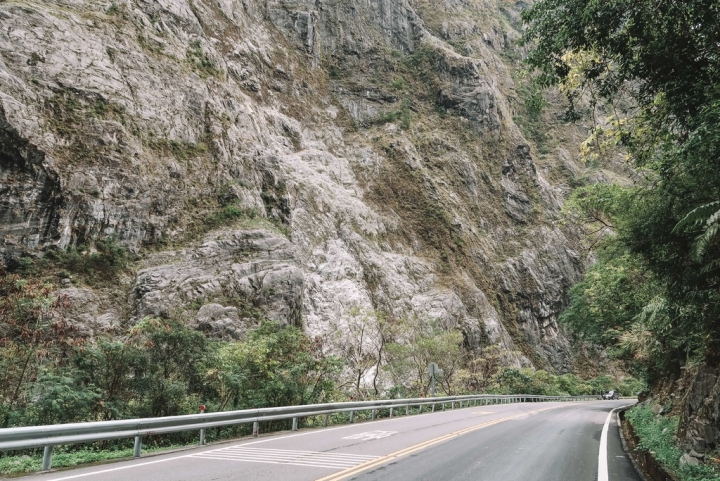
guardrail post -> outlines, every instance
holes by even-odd
[[[292,431],[297,431],[298,429],[298,418],[296,417],[294,417],[292,421]]]
[[[372,409],[371,412],[371,420],[375,420],[376,418],[376,409]]]
[[[453,400],[451,403],[451,409],[454,409],[455,407],[455,403]]]
[[[389,417],[392,418],[393,416],[393,407],[390,407],[389,410]]]
[[[200,446],[205,445],[206,431],[204,428],[200,429],[200,440],[199,444],[202,445]],[[205,405],[201,405],[200,408],[200,414],[204,413],[206,408]]]
[[[407,405],[406,408],[406,416],[410,415],[409,414],[409,405]]]
[[[141,455],[142,436],[135,436],[134,440],[134,444],[133,457],[138,459]]]
[[[324,417],[324,426],[327,427],[329,422],[329,414],[325,414]]]
[[[349,423],[353,423],[354,421],[354,417],[355,411],[350,411],[350,414]]]
[[[254,421],[253,424],[253,431],[252,433],[253,437],[258,437],[259,433],[259,423],[258,421]]]
[[[52,458],[54,446],[52,445],[46,445],[44,448],[42,464],[42,471],[46,471],[51,469],[52,463]]]
[[[435,410],[435,406],[436,406],[434,402],[432,405],[431,412],[433,412],[434,414]]]

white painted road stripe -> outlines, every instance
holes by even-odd
[[[600,442],[598,461],[598,481],[609,481],[608,468],[607,445],[608,429],[612,416],[616,410],[629,406],[627,405],[611,410],[606,419],[603,427]]]
[[[143,462],[112,468],[72,475],[59,478],[54,478],[48,481],[65,481],[71,479],[75,479],[100,474],[134,468],[186,458],[191,458],[193,454],[170,457],[157,460]],[[282,436],[270,436],[266,439],[245,443],[245,446],[253,444],[275,441],[279,439],[285,439],[308,435],[317,433],[318,431],[312,430],[307,432]],[[345,425],[336,427],[325,429],[321,432],[325,432],[356,427],[355,425]],[[232,448],[233,446],[222,448],[212,451],[218,451]],[[385,420],[374,421],[381,422]],[[398,417],[397,419],[405,419]]]
[[[292,462],[261,460],[244,459],[240,460],[229,458],[221,457],[207,456],[202,459],[209,459],[229,461],[239,461],[253,463],[274,464],[285,465],[289,465],[311,467],[316,467],[323,468],[332,469],[336,470],[356,466],[354,465],[334,465],[320,464],[310,463]]]
[[[239,462],[247,462],[317,467],[332,469],[347,469],[375,459],[379,456],[358,455],[346,453],[272,449],[252,448],[237,446],[193,454],[192,458],[221,460]]]

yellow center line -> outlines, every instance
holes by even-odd
[[[339,481],[359,473],[386,463],[390,461],[415,452],[431,446],[468,433],[477,430],[517,418],[557,408],[564,406],[555,406],[538,410],[525,412],[476,425],[441,436],[394,452],[327,476],[318,479],[315,481]]]

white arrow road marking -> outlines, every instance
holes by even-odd
[[[609,425],[613,414],[617,410],[629,406],[625,405],[611,410],[606,419],[603,427],[600,442],[598,461],[598,481],[609,481],[608,469],[607,441]]]

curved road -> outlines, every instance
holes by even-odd
[[[473,407],[352,424],[244,440],[105,465],[39,474],[24,478],[41,481],[82,480],[120,481],[131,480],[166,481],[278,480],[287,481],[339,481],[343,480],[374,481],[466,480],[483,481],[641,481],[621,447],[615,416],[611,411],[632,401],[611,401],[509,404]]]

